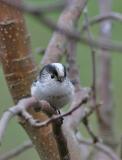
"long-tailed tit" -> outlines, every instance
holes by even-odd
[[[37,78],[33,83],[31,87],[31,95],[35,97],[40,100],[45,100],[49,102],[51,106],[55,108],[56,109],[62,108],[65,105],[69,103],[70,103],[73,98],[74,94],[74,87],[73,85],[67,76],[67,74],[65,66],[60,63],[50,63],[52,64],[45,65],[40,72],[38,77]]]

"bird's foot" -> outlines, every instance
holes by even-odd
[[[58,122],[61,126],[63,123],[64,118],[62,117],[61,116],[58,120]],[[59,109],[55,108],[56,113],[57,115],[61,115],[61,113]]]

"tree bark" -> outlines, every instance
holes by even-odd
[[[15,103],[22,98],[27,95],[30,94],[30,87],[37,74],[37,68],[33,59],[33,57],[31,53],[30,44],[30,38],[27,32],[24,19],[22,13],[13,7],[11,7],[7,5],[2,2],[0,2],[0,54],[1,62],[3,67],[4,75],[6,79],[10,92]],[[36,129],[32,127],[27,123],[26,122],[21,120],[21,125],[23,126],[33,142],[38,153],[41,159],[46,160],[48,159],[53,160],[59,160],[59,153],[57,147],[57,146],[53,133],[51,125],[47,127],[39,129]],[[31,111],[32,115],[37,119],[41,120],[42,121],[46,119],[47,117],[45,114],[41,113],[36,114],[34,111]],[[12,1],[20,4],[21,2],[22,1],[12,0]]]

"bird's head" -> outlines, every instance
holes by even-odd
[[[39,77],[40,81],[48,80],[49,81],[54,81],[62,83],[66,78],[67,74],[66,76],[66,69],[64,65],[60,63],[50,63],[52,64],[45,65],[40,72]]]

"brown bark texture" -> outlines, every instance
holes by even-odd
[[[14,8],[4,4],[3,2],[0,2],[0,57],[5,77],[11,94],[15,104],[16,103],[21,99],[21,98],[30,94],[30,87],[37,74],[37,68],[34,61],[31,53],[30,44],[30,38],[27,32],[23,16],[21,12]],[[40,157],[44,160],[50,159],[51,160],[60,160],[59,155],[55,139],[52,130],[51,125],[48,125],[50,126],[44,128],[36,129],[28,125],[27,122],[21,120],[21,123],[30,137],[30,138],[33,142],[38,152]],[[47,117],[45,114],[41,113],[36,114],[32,111],[33,116],[38,119],[42,121],[46,119]],[[16,1],[16,3],[21,3],[21,1]]]

